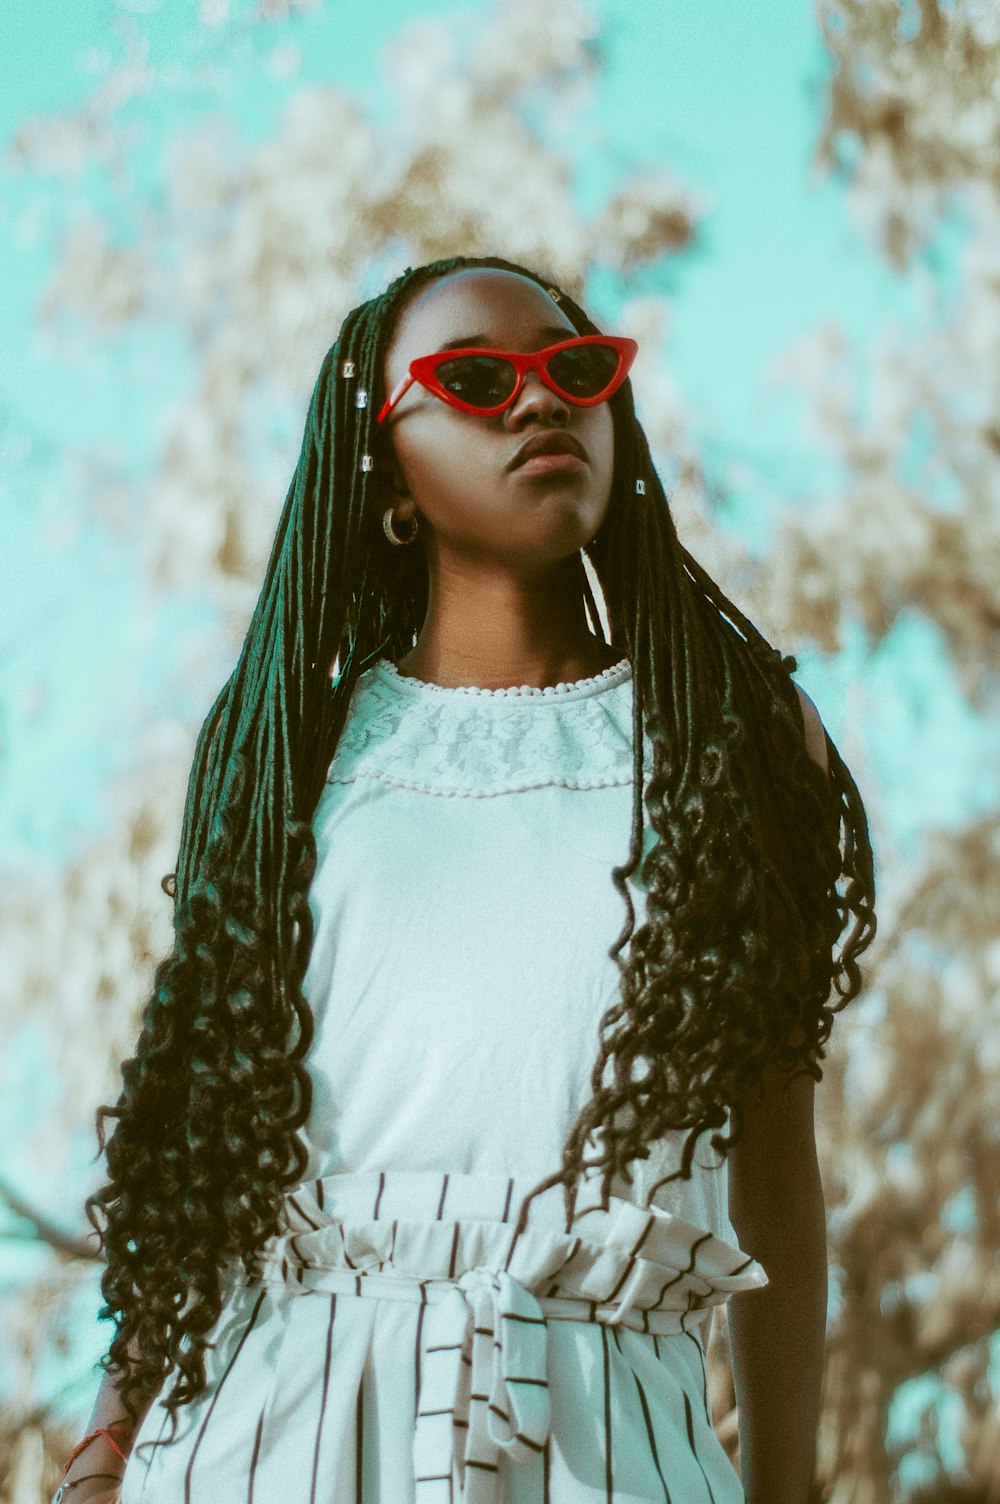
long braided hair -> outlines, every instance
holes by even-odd
[[[358,677],[380,656],[396,660],[412,648],[426,612],[429,580],[420,548],[390,548],[380,527],[389,438],[373,421],[383,399],[383,360],[404,302],[423,284],[463,267],[513,271],[554,293],[577,333],[600,333],[581,308],[536,272],[501,258],[456,256],[405,270],[383,293],[349,311],[321,365],[263,585],[238,661],[199,732],[189,780],[176,873],[167,882],[175,900],[173,946],[158,966],[134,1055],[123,1063],[119,1101],[96,1110],[97,1135],[110,1178],[84,1205],[105,1257],[100,1318],[114,1320],[117,1333],[100,1365],[119,1374],[119,1396],[134,1422],[174,1367],[170,1416],[205,1390],[204,1348],[222,1309],[221,1268],[237,1258],[248,1272],[262,1243],[279,1230],[283,1195],[303,1178],[309,1155],[298,1132],[309,1119],[313,1093],[306,1064],[315,1022],[302,988],[314,930],[307,896],[317,856],[311,822]],[[730,1138],[714,1133],[712,1147],[725,1152],[743,1135],[739,1096],[776,1063],[817,1079],[834,1015],[862,990],[857,958],[875,934],[873,858],[862,797],[828,736],[829,782],[806,751],[792,658],[775,651],[681,544],[626,381],[611,398],[615,462],[609,512],[586,552],[604,592],[611,642],[633,665],[634,787],[629,858],[609,874],[625,901],[627,919],[609,954],[620,968],[620,997],[602,1018],[591,1093],[565,1143],[561,1166],[522,1202],[520,1227],[532,1196],[561,1182],[571,1217],[589,1135],[600,1130],[603,1207],[613,1178],[670,1130],[688,1130],[678,1176],[688,1179],[698,1136],[732,1118]],[[648,914],[639,928],[626,881],[641,864]],[[652,768],[644,796],[643,724],[652,740]],[[643,861],[643,801],[656,840]],[[581,559],[581,585],[593,623],[598,618]],[[855,920],[838,956],[833,951],[850,916]],[[119,1120],[106,1145],[104,1119]]]

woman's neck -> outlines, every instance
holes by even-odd
[[[472,651],[450,654],[445,651],[422,650],[420,643],[395,664],[402,675],[449,687],[474,686],[489,689],[529,686],[540,688],[594,676],[622,660],[624,654],[590,634],[589,639],[570,652],[529,655],[504,655]]]

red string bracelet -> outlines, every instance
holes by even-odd
[[[127,1458],[118,1445],[108,1428],[99,1428],[82,1439],[72,1451],[64,1469],[64,1477],[77,1457],[91,1441],[101,1434],[105,1435],[113,1449],[123,1462],[127,1462]],[[127,1423],[122,1421],[112,1422],[112,1425],[122,1425]]]

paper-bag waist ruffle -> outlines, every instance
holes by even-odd
[[[293,1291],[319,1290],[432,1304],[445,1298],[463,1274],[476,1270],[502,1272],[534,1295],[545,1317],[618,1323],[662,1336],[690,1330],[733,1293],[767,1285],[765,1269],[740,1248],[661,1208],[610,1196],[607,1211],[601,1209],[598,1177],[580,1182],[576,1210],[568,1226],[562,1186],[552,1186],[531,1200],[525,1229],[515,1231],[523,1196],[538,1182],[526,1176],[428,1171],[343,1172],[301,1183],[285,1194],[282,1232],[267,1241],[252,1264],[250,1282],[282,1285]],[[238,1267],[230,1270],[241,1284],[248,1278]]]

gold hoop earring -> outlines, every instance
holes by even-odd
[[[412,526],[409,536],[401,537],[396,534],[394,526],[394,509],[390,506],[383,515],[383,526],[386,536],[393,545],[402,546],[412,544],[415,540],[419,526],[417,516],[412,517]]]

